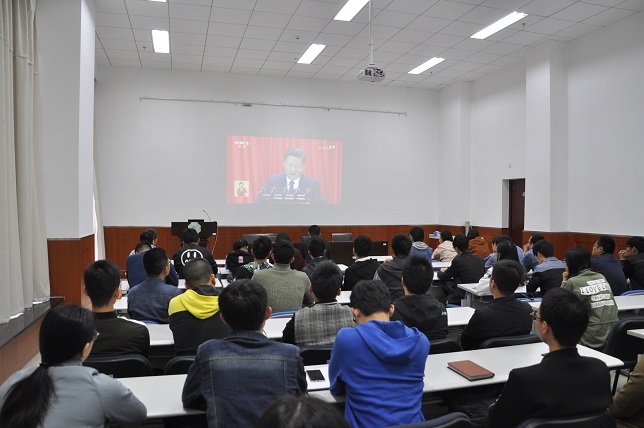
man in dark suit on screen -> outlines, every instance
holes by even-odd
[[[320,183],[317,179],[302,174],[306,157],[306,155],[302,149],[295,147],[291,147],[285,152],[283,165],[284,169],[284,173],[277,174],[270,176],[262,189],[262,193],[269,193],[279,195],[285,195],[303,196],[308,201],[315,203],[327,203],[320,187]]]

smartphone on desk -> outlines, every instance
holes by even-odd
[[[309,379],[313,382],[321,382],[325,381],[325,379],[321,371],[322,370],[307,370],[307,375],[308,373]]]

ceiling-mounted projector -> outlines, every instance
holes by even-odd
[[[376,66],[371,64],[364,69],[360,71],[357,76],[357,79],[361,81],[378,82],[382,81],[386,76],[385,72],[382,69],[375,67]]]

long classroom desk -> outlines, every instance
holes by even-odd
[[[644,295],[628,295],[626,296],[614,296],[615,301],[619,312],[627,311],[644,309]],[[532,301],[528,303],[536,310],[540,305],[542,301]]]
[[[525,345],[441,354],[429,355],[426,362],[423,393],[430,393],[489,384],[498,384],[507,381],[510,371],[515,368],[523,367],[539,363],[548,349],[545,342]],[[145,404],[148,412],[148,419],[180,416],[205,413],[201,411],[186,409],[182,406],[181,393],[187,375],[136,377],[119,379],[140,400]],[[447,362],[470,359],[495,373],[494,378],[471,382],[447,368]],[[332,396],[329,391],[328,374],[328,365],[306,366],[305,370],[320,369],[327,380],[323,382],[309,382],[309,395],[331,402],[342,402],[345,398]],[[622,361],[602,353],[580,345],[578,347],[580,355],[593,357],[601,360],[610,368],[622,367]]]

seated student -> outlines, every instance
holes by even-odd
[[[247,241],[243,239],[233,242],[233,251],[227,254],[225,261],[225,266],[230,272],[229,276],[229,280],[235,279],[238,269],[242,266],[253,261],[253,255],[249,251],[249,249]]]
[[[399,321],[389,321],[394,310],[389,291],[382,281],[360,281],[352,290],[350,307],[356,319],[357,327],[340,329],[335,341],[328,370],[331,394],[336,395],[346,394],[345,409],[345,419],[354,427],[383,427],[424,421],[421,405],[424,383],[423,379],[429,347],[429,340],[415,328],[409,328]]]
[[[522,421],[532,418],[557,418],[580,415],[596,414],[605,411],[611,402],[610,377],[607,365],[598,359],[579,356],[576,345],[586,329],[590,315],[590,305],[587,300],[566,289],[554,288],[547,293],[535,315],[536,327],[540,337],[549,346],[549,351],[539,364],[512,370],[500,396],[489,409],[487,426],[495,428],[514,428]]]
[[[181,238],[184,245],[173,254],[174,267],[179,275],[179,278],[184,278],[183,273],[183,268],[188,261],[197,258],[204,258],[210,263],[213,274],[217,274],[218,270],[217,264],[211,252],[206,248],[199,245],[200,238],[198,232],[191,228],[187,228],[182,233]]]
[[[169,316],[169,326],[173,334],[176,355],[195,355],[199,345],[210,339],[221,339],[227,337],[230,333],[230,329],[221,319],[219,312],[219,298],[220,290],[215,288],[216,280],[209,264],[205,259],[193,259],[184,266],[186,292],[175,297],[170,301],[168,310]]]
[[[332,345],[338,332],[342,327],[355,327],[352,311],[348,306],[341,305],[335,300],[341,291],[342,273],[339,267],[331,261],[324,261],[317,265],[311,276],[310,290],[313,294],[315,302],[314,306],[301,308],[286,325],[283,331],[282,341],[300,346],[313,345]]]
[[[431,263],[424,256],[411,256],[403,267],[401,280],[405,295],[393,302],[395,309],[389,320],[394,321],[402,321],[406,326],[418,328],[429,340],[446,338],[448,331],[448,318],[445,306],[433,296],[427,293],[432,283],[433,277],[433,271]]]
[[[516,247],[512,242],[506,241],[502,241],[496,245],[496,257],[498,261],[503,260],[510,260],[519,261],[518,255]],[[480,279],[476,287],[477,290],[489,290],[489,285],[493,270],[494,267],[492,265],[487,271],[484,276]]]
[[[540,264],[536,257],[533,250],[534,245],[539,241],[545,239],[543,235],[539,234],[532,234],[528,240],[528,241],[523,247],[524,255],[521,262],[527,272],[532,271]]]
[[[308,250],[311,261],[301,270],[310,278],[316,266],[325,261],[330,261],[325,255],[326,254],[325,247],[325,242],[320,237],[314,236],[310,238],[309,243]]]
[[[563,262],[554,257],[554,248],[553,244],[545,240],[540,240],[533,246],[533,251],[540,264],[533,270],[533,274],[526,286],[527,293],[536,293],[539,289],[539,295],[544,296],[550,289],[561,287],[561,276],[565,270],[565,266]]]
[[[310,239],[303,239],[300,244],[299,249],[301,253],[305,258],[307,263],[311,261],[310,256],[308,252],[308,246],[310,242]],[[308,228],[308,236],[311,237],[318,236],[316,237],[321,237],[321,229],[318,225],[313,225]],[[329,242],[325,241],[326,258],[331,259],[331,250]]]
[[[393,301],[400,297],[404,296],[404,291],[401,284],[402,268],[409,254],[412,244],[411,240],[406,234],[398,233],[393,236],[391,243],[391,248],[394,256],[393,259],[385,263],[380,264],[372,280],[382,280],[386,285],[390,292]]]
[[[496,246],[501,242],[506,241],[510,242],[514,244],[511,237],[507,235],[498,235],[493,238],[492,243],[492,253],[485,257],[485,269],[488,269],[493,266],[496,261]],[[522,248],[516,245],[518,255],[520,262],[524,257],[524,252]]]
[[[420,227],[416,226],[411,228],[409,235],[412,240],[412,246],[410,251],[410,255],[413,256],[417,255],[425,257],[431,262],[432,258],[432,248],[423,242],[424,236],[424,229]]]
[[[294,270],[302,271],[304,267],[305,267],[307,263],[304,257],[297,247],[294,250],[294,261],[290,265],[291,269]],[[291,242],[291,239],[288,233],[284,232],[279,232],[276,236],[276,242],[285,241]]]
[[[432,259],[443,262],[446,261],[451,261],[455,258],[457,254],[453,247],[452,242],[453,239],[451,231],[445,230],[440,233],[439,244],[432,254]]]
[[[494,298],[489,304],[476,310],[461,335],[461,345],[464,350],[476,349],[487,339],[498,337],[529,334],[532,328],[531,307],[528,303],[516,300],[513,294],[522,281],[524,273],[523,266],[516,260],[499,260],[494,266],[489,286]]]
[[[149,244],[141,241],[135,248],[135,253],[127,257],[126,262],[126,276],[130,288],[131,288],[143,282],[147,277],[143,263],[143,259],[144,253],[153,247]],[[179,282],[179,278],[173,266],[171,265],[170,270],[164,281],[168,284],[178,286]]]
[[[469,251],[474,255],[482,258],[486,258],[490,251],[489,247],[487,243],[484,238],[480,236],[479,231],[473,228],[467,233],[467,237],[469,241]]]
[[[151,248],[155,248],[158,240],[158,232],[154,229],[147,229],[141,233],[139,237],[139,244],[143,243],[148,245],[150,249]],[[129,255],[137,254],[136,246]]]
[[[307,396],[286,396],[272,403],[262,415],[255,428],[327,428],[331,427],[338,428],[349,428],[347,421],[343,418],[342,413],[333,405],[319,399]]]
[[[625,277],[630,280],[630,289],[635,290],[644,289],[644,237],[639,236],[635,236],[628,239],[626,243],[626,248],[618,253],[621,261]]]
[[[590,254],[587,249],[580,247],[567,249],[565,256],[566,266],[561,287],[573,291],[590,302],[591,309],[588,327],[580,340],[580,344],[598,350],[602,349],[613,326],[618,319],[618,312],[616,303],[609,284],[603,276],[590,270]]]
[[[96,322],[96,330],[101,334],[95,341],[91,351],[91,355],[141,354],[147,357],[150,345],[150,338],[148,329],[142,323],[117,316],[114,307],[116,300],[121,298],[120,277],[121,273],[119,268],[114,262],[107,260],[99,260],[90,264],[84,271],[84,289],[92,303],[92,309]]]
[[[457,235],[454,239],[452,243],[457,255],[452,261],[451,265],[447,268],[442,268],[437,274],[438,280],[441,281],[441,286],[446,294],[448,303],[460,304],[465,295],[463,290],[457,288],[457,284],[476,283],[485,275],[484,260],[479,257],[473,255],[468,251],[469,245],[467,238],[463,235]]]
[[[273,253],[275,264],[272,269],[256,270],[253,276],[253,280],[257,282],[265,288],[268,294],[268,298],[269,304],[275,312],[294,311],[301,309],[305,305],[310,305],[314,303],[313,296],[309,291],[310,281],[307,275],[302,272],[291,270],[290,265],[294,257],[294,247],[289,241],[282,241],[275,244],[273,248]]]
[[[40,328],[39,341],[42,362],[37,366],[24,369],[13,374],[0,388],[0,426],[7,428],[40,427],[104,427],[107,422],[138,426],[146,421],[147,409],[131,392],[118,381],[90,367],[83,367],[82,362],[88,357],[97,335],[94,317],[91,312],[76,305],[71,304],[51,309],[44,317]]]
[[[616,418],[617,428],[636,428],[644,426],[644,358],[640,358],[633,371],[631,372],[627,382],[617,393],[613,398],[613,401],[607,410]]]
[[[244,279],[251,279],[256,270],[271,269],[272,265],[268,262],[268,258],[271,252],[272,246],[273,245],[269,237],[263,235],[256,238],[252,246],[252,253],[255,260],[241,266],[240,266],[235,277],[235,280]]]
[[[358,235],[353,242],[353,253],[356,259],[354,263],[345,270],[344,275],[344,280],[342,290],[350,291],[359,280],[372,280],[380,264],[377,260],[369,258],[372,247],[372,241],[367,235]]]
[[[591,270],[604,276],[612,289],[613,295],[619,295],[628,290],[626,279],[620,261],[614,256],[615,246],[615,241],[611,236],[601,235],[593,245],[592,249],[590,265]]]
[[[143,261],[146,272],[148,276],[144,282],[131,289],[128,294],[128,313],[130,318],[149,322],[168,324],[168,308],[170,300],[184,291],[170,285],[166,284],[163,280],[168,274],[171,265],[164,249],[160,248],[154,248],[144,253]]]
[[[227,426],[253,427],[270,403],[281,397],[290,394],[302,394],[306,392],[307,386],[303,363],[298,348],[292,345],[269,340],[262,332],[266,321],[273,312],[267,302],[267,294],[262,286],[251,280],[240,280],[232,283],[222,291],[219,300],[222,318],[232,329],[231,335],[225,339],[207,341],[199,347],[194,363],[190,367],[182,393],[182,402],[186,408],[207,409],[208,427]]]

